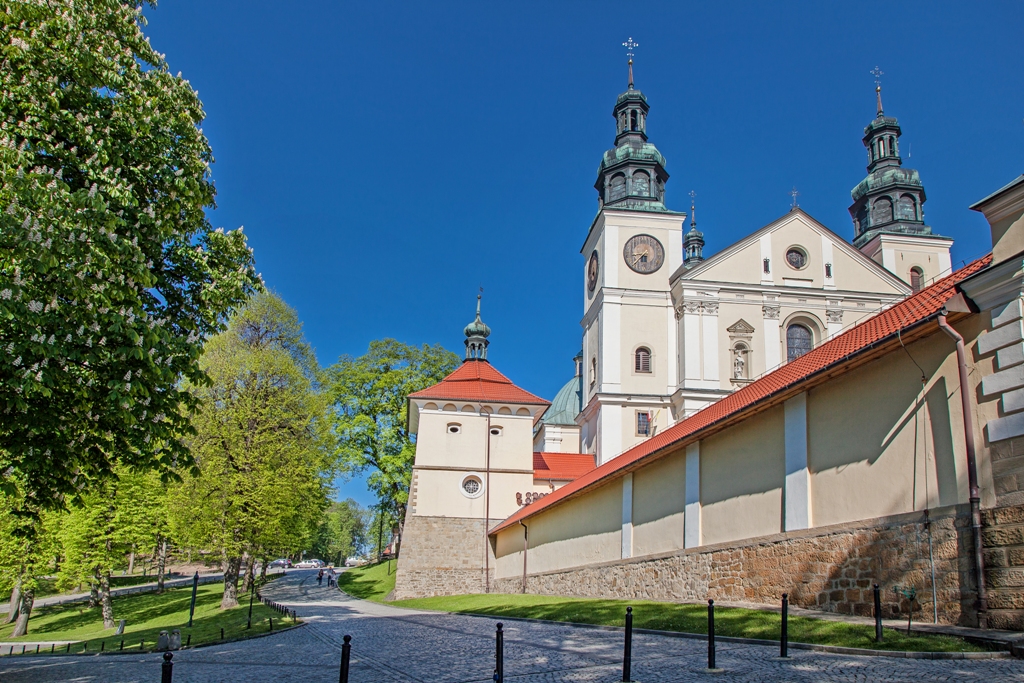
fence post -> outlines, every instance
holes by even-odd
[[[344,635],[343,639],[340,674],[339,683],[348,683],[350,663],[351,641],[351,635]]]
[[[625,619],[625,635],[624,644],[623,667],[622,681],[628,683],[631,681],[631,656],[632,634],[632,624],[633,620],[632,607],[627,607]]]
[[[171,660],[173,656],[171,652],[165,652],[163,656],[161,683],[172,683],[172,674],[173,664]]]
[[[199,573],[196,571],[193,578],[193,583],[190,607],[189,618],[187,627],[191,628],[193,624],[193,618],[197,594],[197,589],[199,581]]]
[[[780,658],[788,658],[788,611],[789,607],[788,594],[783,592],[782,597],[781,626],[780,653]]]
[[[881,610],[880,590],[879,586],[876,582],[873,587],[874,612],[875,622],[875,638],[876,642],[882,642],[883,638]]]
[[[496,640],[495,663],[495,668],[494,681],[497,683],[503,683],[503,624],[499,622],[496,627]]]
[[[715,634],[714,619],[714,600],[709,598],[708,603],[708,670],[716,670]]]

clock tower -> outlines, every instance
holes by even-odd
[[[678,353],[675,321],[669,275],[683,264],[682,251],[684,214],[665,207],[666,160],[647,136],[648,98],[634,87],[630,52],[628,89],[618,96],[612,114],[616,122],[615,146],[603,154],[595,187],[598,193],[599,209],[582,248],[584,300],[583,335],[583,409],[578,417],[583,449],[596,455],[600,465],[673,424],[670,399],[676,388]],[[626,48],[636,47],[630,38]]]

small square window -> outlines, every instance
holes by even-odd
[[[649,412],[636,412],[636,434],[639,436],[649,436],[651,431],[651,416]]]

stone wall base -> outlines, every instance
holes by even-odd
[[[969,506],[962,505],[859,522],[756,538],[733,544],[701,547],[662,555],[628,559],[527,576],[527,593],[673,601],[714,599],[734,602],[779,603],[782,593],[788,593],[793,605],[822,611],[868,616],[873,613],[873,583],[881,585],[884,617],[891,618],[905,617],[910,602],[894,593],[893,586],[912,586],[918,592],[913,604],[914,620],[932,622],[934,612],[942,623],[976,624],[972,575]],[[522,593],[522,576],[496,579],[492,584],[493,592]],[[1024,585],[1024,570],[1019,572]]]
[[[988,608],[987,627],[1019,631],[1024,630],[1024,505],[1014,505],[982,511],[982,540],[985,569]]]
[[[417,516],[409,513],[403,531],[401,553],[398,562],[394,599],[400,599],[446,595],[485,593],[488,585],[488,578],[493,583],[495,560],[491,546],[486,540],[486,530],[501,520],[492,520],[488,525],[484,519]],[[484,569],[489,562],[490,576]]]

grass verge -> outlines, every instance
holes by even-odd
[[[347,569],[338,576],[338,586],[344,591],[352,596],[377,602],[384,602],[389,594],[394,590],[396,574],[396,563],[391,561]]]
[[[0,626],[0,639],[7,642],[76,641],[70,652],[119,650],[123,639],[124,649],[138,651],[142,642],[144,650],[154,649],[160,630],[180,629],[183,646],[191,634],[191,646],[220,642],[222,628],[224,640],[237,639],[268,632],[272,617],[275,629],[292,623],[282,615],[257,601],[252,604],[252,625],[248,630],[248,595],[240,596],[242,603],[237,607],[223,611],[219,607],[223,591],[223,584],[210,584],[198,587],[193,626],[187,629],[191,587],[171,589],[162,594],[148,593],[117,597],[112,600],[115,619],[127,619],[124,636],[114,636],[116,629],[103,629],[100,607],[90,608],[84,603],[48,606],[34,610],[29,623],[29,634],[19,638],[11,638],[13,624]],[[15,647],[13,654],[19,654],[21,648]]]
[[[623,626],[626,605],[633,607],[634,627],[688,633],[707,634],[707,608],[703,605],[642,601],[611,600],[516,594],[486,594],[449,596],[396,601],[390,604],[404,607],[462,613],[484,614],[499,617],[516,617],[615,626]],[[795,616],[789,616],[789,639],[793,642],[882,650],[934,652],[982,652],[984,648],[953,636],[916,634],[886,629],[882,643],[875,643],[873,626]],[[781,626],[781,615],[775,612],[749,609],[715,607],[716,635],[769,640],[778,640]]]

